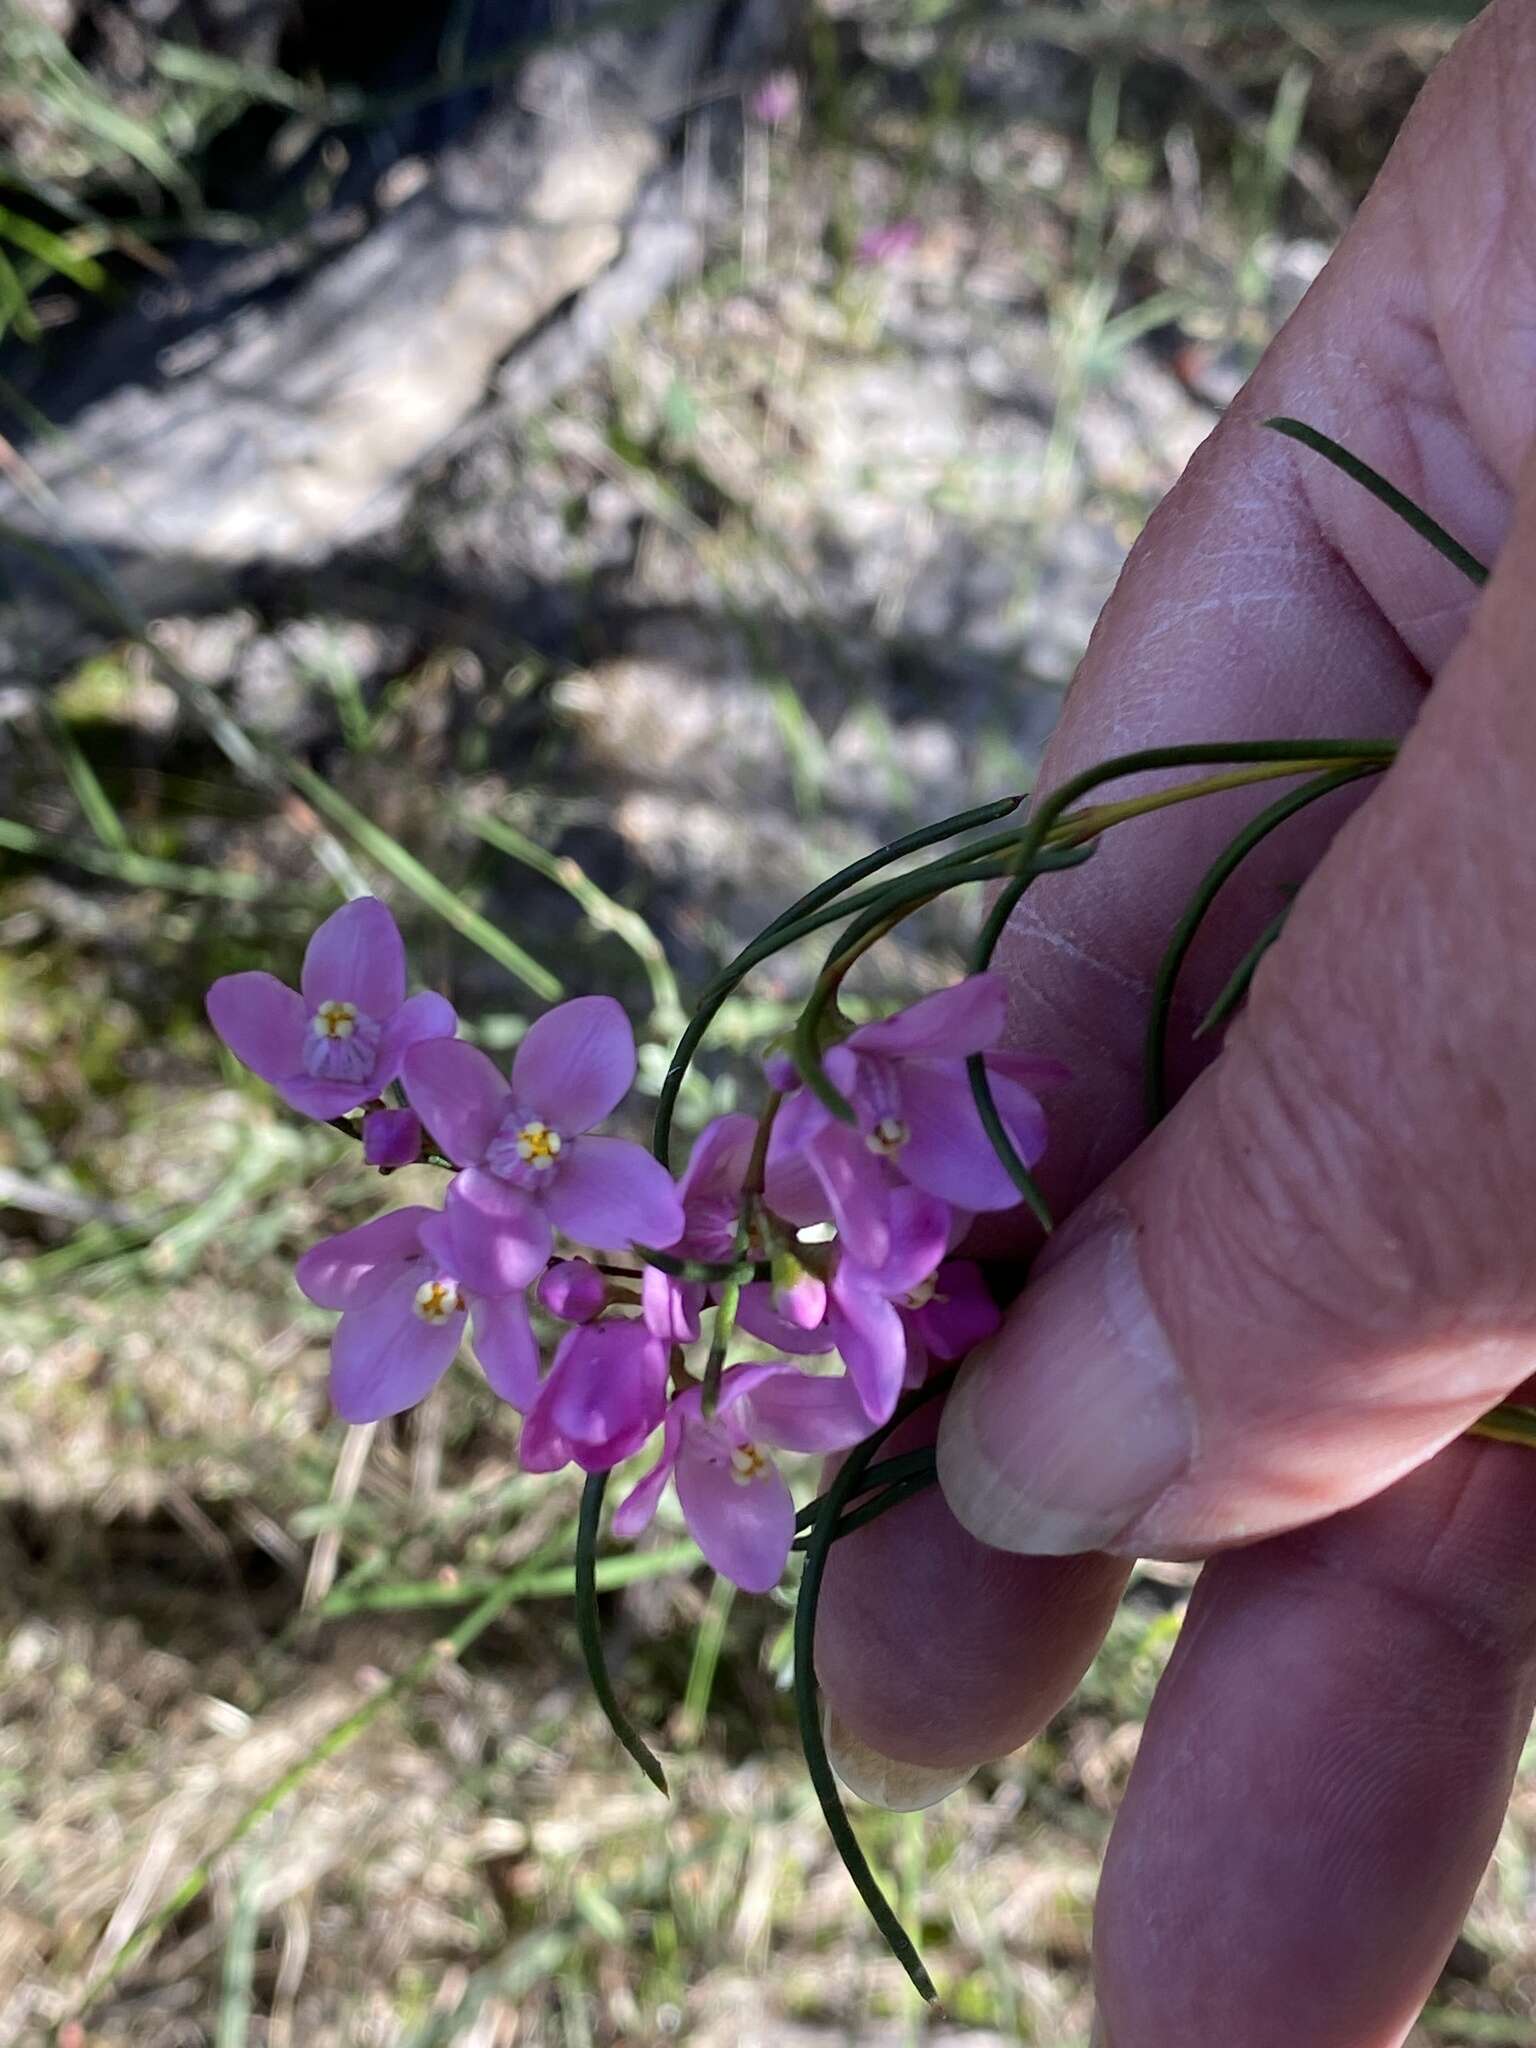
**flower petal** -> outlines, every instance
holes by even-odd
[[[456,1012],[443,996],[424,990],[406,1001],[389,1017],[380,1039],[371,1084],[373,1093],[378,1094],[398,1077],[406,1053],[412,1045],[439,1039],[453,1039],[458,1027]]]
[[[959,1359],[1001,1327],[1003,1317],[978,1264],[968,1260],[948,1261],[937,1270],[935,1293],[922,1308],[910,1314],[909,1327],[914,1325],[926,1349],[944,1361]]]
[[[857,1028],[844,1043],[850,1050],[905,1058],[928,1057],[959,1059],[994,1046],[1006,1024],[1006,986],[1001,975],[985,971],[923,999],[892,1016]]]
[[[641,1285],[643,1320],[652,1334],[668,1344],[690,1344],[698,1340],[700,1333],[700,1318],[707,1299],[707,1291],[703,1284],[683,1282],[653,1266],[645,1267]]]
[[[912,1292],[934,1274],[950,1245],[950,1209],[941,1199],[918,1188],[902,1187],[890,1191],[887,1212],[890,1229],[890,1242],[887,1257],[878,1268],[865,1269],[845,1258],[838,1275],[844,1287],[851,1285],[866,1287],[890,1299]]]
[[[552,1241],[547,1220],[528,1196],[482,1169],[469,1168],[449,1182],[442,1213],[422,1229],[422,1242],[442,1267],[473,1295],[497,1298],[527,1289],[543,1269]]]
[[[1023,1052],[988,1052],[986,1060],[989,1073],[1001,1074],[1033,1093],[1067,1084],[1072,1078],[1072,1070],[1063,1062],[1050,1056]]]
[[[297,1284],[308,1299],[324,1309],[347,1310],[372,1302],[401,1275],[402,1267],[422,1259],[418,1230],[437,1213],[423,1205],[395,1209],[316,1244],[301,1256],[296,1267]]]
[[[667,1482],[675,1466],[682,1437],[682,1419],[674,1406],[667,1414],[661,1452],[656,1462],[618,1506],[612,1517],[612,1532],[622,1539],[631,1540],[640,1534],[654,1516]]]
[[[661,1249],[673,1244],[683,1231],[683,1208],[670,1174],[642,1147],[630,1141],[585,1135],[566,1146],[544,1202],[554,1226],[576,1241],[600,1248],[624,1247],[638,1241]]]
[[[877,1267],[885,1262],[890,1250],[889,1200],[895,1184],[858,1132],[830,1118],[810,1139],[809,1153],[846,1249],[863,1265]]]
[[[785,1450],[823,1454],[848,1447],[868,1435],[873,1425],[849,1377],[812,1374],[796,1368],[783,1368],[751,1392],[750,1405],[756,1435],[762,1440]]]
[[[309,1012],[300,995],[267,972],[249,971],[219,978],[210,986],[204,1001],[211,1026],[237,1059],[259,1077],[274,1085],[304,1074],[303,1047],[309,1026]]]
[[[521,1041],[512,1063],[512,1086],[519,1110],[547,1121],[569,1137],[585,1132],[611,1114],[631,1088],[637,1067],[633,1032],[622,1006],[610,996],[586,996],[562,1003],[535,1022]]]
[[[458,1166],[476,1164],[483,1158],[499,1126],[512,1107],[511,1090],[502,1074],[484,1052],[460,1040],[443,1038],[418,1042],[405,1052],[402,1069],[406,1094],[440,1148]]]
[[[523,1470],[532,1473],[547,1473],[559,1470],[571,1463],[574,1455],[573,1447],[554,1425],[547,1405],[537,1398],[524,1417],[518,1448],[519,1460]]]
[[[372,1093],[371,1081],[352,1082],[320,1080],[302,1074],[273,1084],[275,1091],[287,1105],[301,1114],[323,1122],[341,1117],[360,1107]]]
[[[679,1499],[687,1525],[711,1566],[746,1592],[768,1592],[781,1578],[793,1542],[795,1513],[793,1499],[781,1474],[774,1470],[746,1483],[739,1483],[729,1468],[690,1452],[686,1439],[677,1461],[676,1476]]]
[[[667,1350],[639,1321],[614,1319],[575,1328],[563,1340],[532,1412],[547,1414],[549,1425],[570,1443],[573,1460],[588,1471],[608,1469],[634,1453],[662,1420],[666,1404]]]
[[[692,1197],[707,1200],[732,1197],[740,1193],[756,1138],[757,1119],[743,1111],[714,1118],[699,1133],[692,1146],[686,1167],[677,1185],[686,1210]]]
[[[540,1387],[540,1355],[524,1296],[518,1294],[499,1299],[477,1298],[471,1306],[471,1343],[489,1385],[499,1397],[523,1412],[532,1406]]]
[[[808,1148],[813,1136],[832,1120],[829,1111],[803,1087],[783,1103],[771,1133],[765,1173],[765,1198],[769,1207],[785,1220],[798,1226],[828,1220],[832,1211],[820,1179],[812,1165]]]
[[[901,1071],[901,1101],[910,1136],[898,1157],[899,1170],[912,1183],[974,1212],[1012,1208],[1021,1196],[985,1133],[964,1068],[936,1061],[907,1063]],[[1034,1096],[1014,1082],[999,1074],[991,1078],[996,1105],[1026,1164],[1032,1165],[1044,1151],[1045,1116]]]
[[[419,1402],[443,1375],[460,1345],[465,1319],[461,1312],[442,1324],[429,1324],[414,1313],[415,1273],[408,1272],[370,1303],[344,1313],[333,1338],[330,1389],[334,1407],[347,1422],[370,1422],[399,1413]]]
[[[835,1281],[836,1307],[833,1318],[837,1347],[847,1366],[848,1374],[868,1415],[870,1428],[888,1420],[900,1396],[907,1362],[907,1333],[900,1314],[889,1301],[862,1289],[839,1290]]]
[[[404,945],[393,916],[379,898],[363,897],[344,904],[318,927],[306,948],[300,984],[306,1005],[311,1012],[326,1000],[347,1001],[382,1025],[404,1004],[406,982]]]

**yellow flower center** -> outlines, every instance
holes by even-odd
[[[747,1485],[763,1477],[768,1470],[768,1460],[760,1448],[754,1443],[748,1442],[733,1446],[730,1455],[730,1467],[733,1479],[739,1485]]]
[[[464,1310],[465,1303],[457,1282],[451,1278],[441,1276],[434,1280],[423,1283],[416,1291],[413,1304],[416,1315],[429,1325],[440,1326]]]
[[[910,1139],[910,1127],[901,1119],[894,1116],[884,1116],[866,1134],[866,1146],[872,1152],[881,1156],[890,1156],[900,1151]]]
[[[326,1039],[339,1040],[351,1039],[356,1029],[358,1016],[357,1006],[349,1001],[331,999],[321,1003],[315,1013],[312,1027],[316,1036]]]
[[[562,1140],[559,1132],[541,1121],[532,1119],[517,1132],[515,1142],[518,1159],[542,1172],[554,1166],[562,1147]]]

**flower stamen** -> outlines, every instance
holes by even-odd
[[[730,1454],[730,1470],[734,1482],[739,1485],[747,1485],[764,1477],[769,1469],[768,1459],[758,1445],[749,1441],[733,1445]]]
[[[457,1281],[451,1277],[441,1276],[433,1280],[425,1282],[417,1288],[413,1301],[414,1312],[423,1321],[433,1326],[440,1326],[464,1311],[465,1302]]]

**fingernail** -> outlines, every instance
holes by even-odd
[[[949,1505],[970,1533],[995,1547],[1026,1554],[1063,1555],[1110,1547],[1188,1466],[1193,1446],[1193,1416],[1179,1372],[1142,1281],[1134,1229],[1125,1211],[1115,1204],[1021,1299],[1006,1326],[967,1363],[946,1405],[938,1441],[938,1474]]]
[[[827,1706],[823,1712],[823,1738],[831,1764],[842,1784],[861,1799],[894,1812],[912,1812],[937,1804],[968,1782],[976,1767],[940,1770],[906,1763],[886,1756],[858,1739]]]

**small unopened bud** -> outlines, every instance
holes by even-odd
[[[422,1124],[413,1109],[386,1109],[371,1110],[364,1117],[362,1129],[363,1154],[366,1164],[389,1171],[416,1163],[420,1158],[422,1142]]]
[[[590,1261],[575,1258],[554,1262],[538,1281],[537,1297],[541,1305],[551,1314],[562,1320],[575,1323],[590,1323],[600,1315],[608,1302],[607,1279]]]

